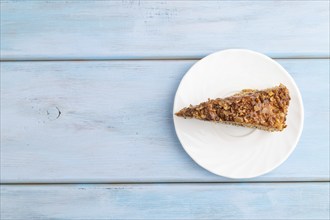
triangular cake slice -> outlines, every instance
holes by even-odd
[[[282,131],[286,126],[285,122],[290,99],[289,91],[284,85],[280,84],[279,86],[262,90],[245,89],[234,95],[224,98],[210,99],[195,106],[190,105],[190,106],[183,109],[176,113],[177,116],[187,118],[194,118],[206,121],[211,121],[247,127],[252,127],[268,131]]]

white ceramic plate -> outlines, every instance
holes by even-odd
[[[281,83],[285,85],[289,90],[291,98],[287,118],[287,128],[280,132],[270,132],[254,129],[201,121],[200,120],[180,118],[174,115],[174,122],[177,135],[186,152],[202,167],[216,174],[231,178],[252,178],[269,172],[285,161],[295,148],[302,132],[304,117],[302,99],[298,88],[293,79],[282,66],[270,58],[264,55],[253,51],[238,49],[231,49],[214,53],[197,62],[186,74],[183,78],[176,93],[174,104],[174,113],[190,104],[195,105],[207,100],[209,98],[225,97],[233,94],[245,88],[258,89],[263,89],[279,85]]]

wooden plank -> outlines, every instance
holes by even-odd
[[[97,62],[6,62],[1,65],[1,182],[157,182],[177,182],[232,181],[212,174],[196,165],[184,151],[175,134],[172,118],[172,109],[175,92],[182,77],[195,61],[102,61]],[[314,60],[308,59],[298,60],[278,60],[293,76],[301,90],[305,108],[305,125],[301,140],[295,151],[287,161],[273,172],[252,180],[256,181],[321,180],[329,180],[329,147],[328,143],[329,127],[329,59]]]
[[[250,219],[319,219],[329,219],[329,183],[271,183],[265,184],[259,183],[249,184],[163,184],[104,185],[100,184],[94,185],[20,185],[2,186],[1,212],[3,219],[120,219]]]
[[[145,58],[199,58],[217,50],[232,48],[245,48],[260,51],[274,57],[329,57],[329,1],[199,1],[125,1],[2,1],[1,6],[1,59],[8,59],[122,59]]]

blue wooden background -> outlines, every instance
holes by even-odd
[[[329,1],[1,1],[1,219],[279,219],[329,219],[330,174],[329,149],[329,46]],[[177,138],[173,127],[172,110],[175,91],[183,75],[197,60],[210,53],[227,48],[247,48],[267,54],[284,66],[296,81],[302,93],[305,109],[305,122],[303,134],[297,148],[285,163],[272,172],[257,178],[245,180],[231,180],[212,174],[195,164],[184,151]]]

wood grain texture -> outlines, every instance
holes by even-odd
[[[96,185],[56,185],[2,186],[1,191],[3,198],[1,202],[1,210],[3,219],[118,219],[247,219],[305,219],[329,219],[329,183],[271,183],[265,184],[255,183],[253,184],[163,184],[104,185],[100,184]]]
[[[8,59],[121,59],[144,58],[199,58],[217,50],[232,48],[245,48],[259,51],[274,57],[329,57],[329,1],[160,1],[125,1],[3,1],[1,5],[1,59]]]
[[[185,182],[232,181],[212,174],[196,165],[183,150],[175,134],[172,118],[172,109],[175,92],[180,80],[195,61],[104,61],[100,62],[6,62],[1,64],[1,182],[158,182]],[[305,106],[305,124],[301,139],[295,151],[287,161],[273,172],[252,180],[258,181],[317,180],[329,180],[329,147],[328,143],[329,133],[329,60],[298,60],[278,60],[291,74],[300,88]]]

